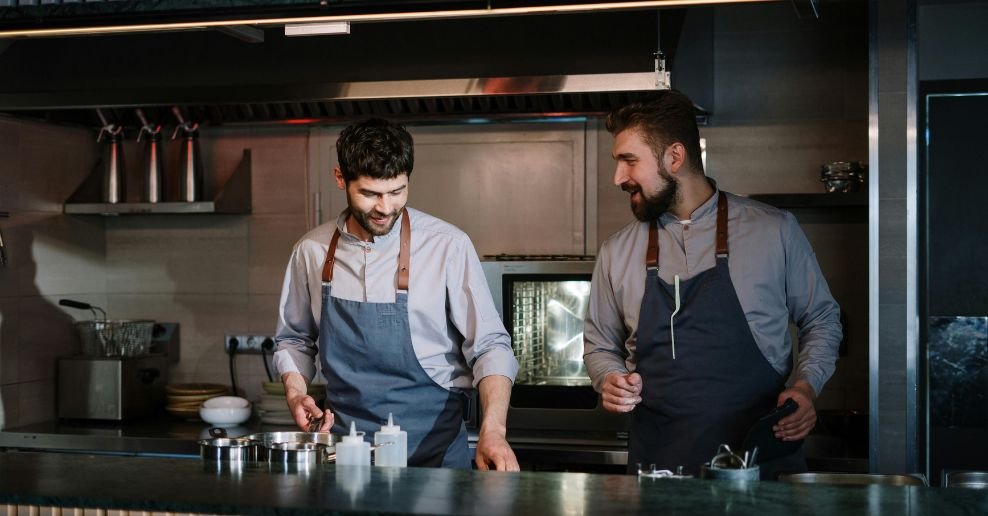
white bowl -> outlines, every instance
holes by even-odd
[[[203,404],[199,409],[200,418],[204,421],[213,425],[220,426],[234,426],[246,422],[250,417],[252,412],[249,402],[247,407],[208,407]]]
[[[235,396],[217,396],[205,400],[202,404],[203,407],[212,408],[248,408],[252,405],[247,399]]]

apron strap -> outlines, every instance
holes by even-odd
[[[400,233],[399,266],[398,273],[398,282],[397,286],[398,290],[408,291],[410,260],[410,222],[407,209],[402,209],[402,227]],[[336,228],[330,243],[328,250],[322,273],[322,281],[325,283],[332,283],[335,254],[340,234],[339,228]]]
[[[726,194],[720,190],[718,200],[717,226],[716,237],[716,253],[717,257],[728,257],[727,222],[728,208]]]
[[[400,233],[400,242],[397,289],[408,292],[410,257],[410,221],[407,208],[402,210],[402,225]]]
[[[718,198],[717,216],[716,239],[716,257],[724,257],[728,256],[727,230],[727,218],[728,212],[727,199],[724,192],[720,190]],[[659,250],[656,221],[652,220],[649,224],[649,230],[646,257],[646,265],[648,269],[658,268],[658,262]]]

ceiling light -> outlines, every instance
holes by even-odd
[[[296,24],[286,24],[284,28],[286,36],[304,36],[319,35],[350,34],[350,22],[346,21],[337,21],[335,22],[312,23]]]

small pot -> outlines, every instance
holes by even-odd
[[[269,463],[274,467],[282,466],[286,467],[307,468],[330,462],[331,450],[333,449],[321,444],[309,443],[287,442],[289,443],[273,443],[267,450]],[[335,452],[331,455],[335,459]]]
[[[332,448],[339,441],[339,437],[333,434],[326,432],[315,432],[285,431],[283,432],[267,432],[248,435],[246,438],[259,443],[257,460],[262,461],[269,461],[269,451],[274,444],[283,443],[306,443],[317,444]]]
[[[201,458],[208,461],[223,462],[252,462],[257,460],[258,442],[244,438],[212,438],[198,441]]]
[[[760,478],[760,467],[756,465],[746,468],[735,469],[733,468],[725,468],[711,467],[708,463],[701,466],[700,477],[704,479],[740,481],[758,481]]]

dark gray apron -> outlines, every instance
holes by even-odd
[[[335,416],[333,433],[348,433],[351,421],[369,437],[387,421],[389,412],[408,435],[408,466],[443,467],[470,469],[471,463],[466,432],[462,417],[465,398],[463,393],[448,390],[435,383],[424,370],[415,355],[409,327],[408,308],[408,283],[410,244],[410,222],[407,209],[402,212],[397,293],[395,303],[375,303],[332,298],[331,287],[336,246],[340,235],[338,228],[331,241],[323,271],[322,306],[320,329],[320,351],[322,371],[327,381],[327,405]]]
[[[733,450],[741,450],[745,434],[752,424],[775,407],[778,395],[784,388],[784,379],[767,361],[757,346],[732,283],[728,266],[727,227],[727,198],[721,191],[718,198],[716,266],[680,283],[680,309],[673,320],[675,335],[675,359],[671,347],[670,316],[675,309],[675,288],[658,277],[658,243],[656,221],[651,222],[646,260],[647,276],[637,332],[636,364],[643,381],[642,401],[632,413],[632,428],[629,438],[629,471],[635,471],[636,464],[672,470],[681,465],[688,474],[698,475],[700,465],[711,460],[721,443],[729,444]],[[762,479],[773,479],[782,471],[805,471],[806,467],[800,451],[793,455],[760,465]]]

